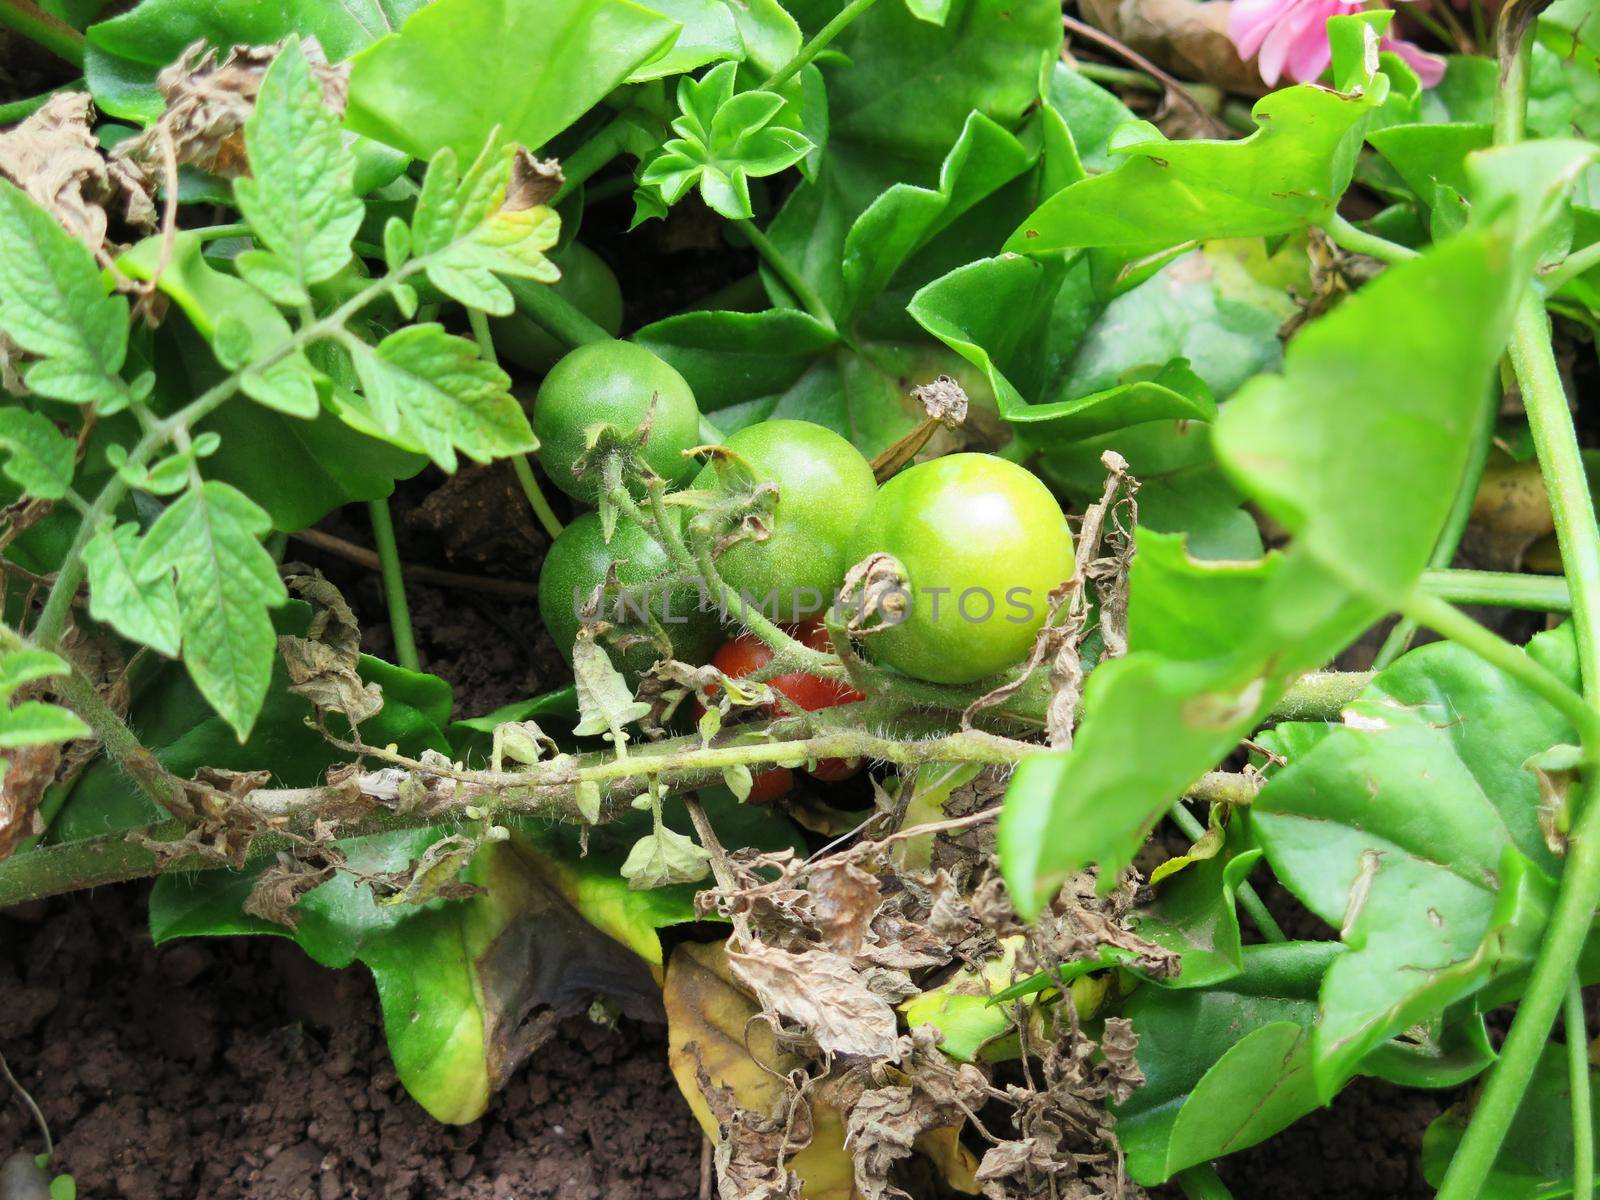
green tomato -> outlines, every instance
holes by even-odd
[[[623,316],[623,297],[615,275],[601,258],[582,244],[575,242],[548,255],[561,271],[561,278],[553,285],[511,279],[505,280],[516,297],[523,288],[548,287],[613,336],[620,332]],[[492,319],[491,326],[496,348],[504,359],[526,370],[537,373],[547,372],[566,352],[566,347],[522,311],[507,317]]]
[[[546,554],[539,580],[539,605],[544,624],[568,661],[580,626],[578,612],[596,587],[604,583],[608,570],[614,561],[620,591],[608,594],[603,614],[615,624],[631,626],[646,634],[649,627],[638,619],[646,607],[668,633],[677,659],[696,665],[706,662],[721,637],[717,613],[699,611],[700,581],[663,579],[669,565],[665,554],[649,535],[629,521],[618,521],[610,545],[605,544],[599,515],[588,512],[568,524]],[[659,657],[653,645],[641,643],[623,653],[619,666],[627,677],[637,681]]]
[[[873,502],[876,486],[871,465],[847,439],[820,425],[800,420],[772,420],[750,426],[730,436],[725,444],[750,466],[756,481],[776,484],[778,493],[769,535],[764,541],[744,540],[731,545],[717,560],[724,582],[751,604],[775,619],[793,623],[824,611],[854,559],[848,556],[849,539]],[[715,465],[705,467],[695,484],[700,489],[720,489],[733,483],[721,476]]]
[[[532,425],[540,444],[538,459],[553,483],[575,499],[590,505],[597,503],[601,482],[598,468],[576,477],[572,468],[586,449],[586,432],[598,424],[609,424],[628,434],[650,420],[650,433],[642,455],[650,468],[673,484],[682,483],[697,467],[683,452],[699,444],[699,410],[689,385],[675,369],[643,347],[626,341],[595,342],[575,349],[553,367],[541,385],[535,404]]]
[[[1049,611],[1048,593],[1074,574],[1073,541],[1064,514],[1048,488],[1025,468],[989,454],[960,453],[912,466],[886,483],[850,546],[852,563],[878,551],[896,557],[905,569],[910,591],[908,615],[900,624],[867,637],[863,645],[874,659],[918,678],[947,684],[967,684],[1016,664],[1026,657]]]

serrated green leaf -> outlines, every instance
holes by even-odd
[[[607,734],[618,736],[631,724],[648,714],[650,705],[635,700],[622,674],[615,668],[606,652],[592,637],[579,636],[573,648],[573,671],[581,720],[573,732],[579,736]]]
[[[234,182],[235,201],[257,238],[272,251],[280,273],[298,295],[339,272],[349,260],[351,242],[366,211],[352,191],[354,160],[343,144],[338,118],[324,101],[322,86],[312,75],[298,39],[292,38],[265,73],[254,109],[243,130],[252,174]]]
[[[63,498],[71,485],[75,464],[75,441],[60,432],[45,416],[14,405],[0,409],[0,448],[10,453],[4,464],[4,475],[21,487],[26,496],[52,500]]]
[[[103,526],[84,547],[84,558],[90,586],[90,614],[95,620],[107,623],[127,638],[174,658],[180,654],[182,631],[176,590],[169,572],[141,580],[134,569],[141,547],[136,525]]]
[[[675,884],[692,883],[704,878],[710,873],[710,855],[690,837],[660,825],[654,831],[640,838],[621,867],[621,874],[635,890],[650,890]]]
[[[465,160],[478,153],[493,129],[500,128],[505,142],[538,149],[617,87],[636,68],[660,54],[679,35],[678,23],[627,0],[435,0],[406,22],[404,28],[361,52],[354,59],[346,121],[349,127],[425,160],[447,145]]]
[[[0,699],[8,697],[25,684],[39,680],[68,674],[72,668],[66,661],[52,652],[32,647],[25,647],[9,651],[0,656]]]
[[[486,463],[498,457],[533,451],[537,444],[522,407],[509,390],[510,378],[495,365],[481,358],[476,343],[446,333],[440,325],[429,323],[405,327],[385,337],[375,348],[351,338],[347,343],[362,385],[367,414],[373,418],[374,429],[404,448],[418,448],[448,473],[457,469],[457,451],[476,461]]]
[[[93,406],[107,416],[126,406],[127,388],[119,374],[126,356],[129,307],[123,296],[109,294],[93,255],[10,181],[0,179],[0,330],[39,360],[24,367],[22,375],[30,390],[41,397]]]
[[[0,711],[0,750],[43,744],[56,743],[89,736],[92,730],[70,710],[54,705],[32,700],[25,701]]]
[[[273,561],[259,540],[272,529],[269,515],[240,491],[227,484],[210,480],[180,497],[154,523],[144,537],[134,561],[134,578],[143,584],[174,575],[184,661],[198,689],[243,741],[253,726],[271,679],[276,643],[268,610],[283,603],[288,596]]]

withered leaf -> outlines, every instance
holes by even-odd
[[[105,245],[108,226],[107,204],[119,203],[126,223],[142,230],[154,229],[153,184],[143,170],[123,159],[106,160],[92,131],[93,103],[87,92],[60,92],[50,98],[40,109],[10,130],[0,133],[0,171],[53,216],[68,232],[98,253]]]
[[[280,853],[276,862],[260,874],[242,906],[245,913],[294,929],[301,919],[294,909],[302,897],[334,876],[337,868],[332,862],[316,865],[303,862],[288,854]]]
[[[837,953],[821,950],[787,951],[752,942],[738,949],[729,948],[729,959],[736,977],[755,992],[765,1008],[801,1026],[825,1053],[895,1059],[899,1056],[896,1014],[888,1002],[871,990],[849,961]]]

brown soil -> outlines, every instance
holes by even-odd
[[[487,1118],[467,1127],[439,1126],[405,1095],[388,1062],[370,980],[361,968],[335,973],[318,968],[290,944],[272,939],[189,941],[154,949],[144,926],[145,889],[125,886],[0,915],[0,1040],[14,1072],[40,1103],[59,1141],[60,1161],[87,1200],[233,1200],[334,1200],[341,1197],[460,1200],[680,1200],[698,1193],[701,1134],[672,1082],[660,1027],[624,1024],[614,1032],[580,1018],[569,1022],[499,1096]],[[0,1107],[0,1157],[38,1140],[22,1107],[8,1098]]]

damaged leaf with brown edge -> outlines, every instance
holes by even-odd
[[[805,1061],[777,1047],[771,1027],[754,998],[734,980],[723,942],[679,945],[668,964],[663,995],[668,1017],[670,1066],[681,1091],[707,1137],[720,1143],[729,1129],[714,1114],[705,1089],[728,1089],[717,1098],[717,1108],[733,1105],[757,1118],[780,1117],[769,1148],[775,1150],[782,1133],[783,1076]],[[809,1104],[813,1133],[809,1144],[785,1156],[786,1167],[800,1180],[803,1200],[860,1200],[851,1153],[845,1149],[845,1122],[842,1112],[826,1103],[826,1084]],[[917,1137],[914,1148],[934,1162],[950,1187],[966,1194],[978,1194],[971,1155],[960,1145],[957,1130],[940,1128]],[[731,1150],[719,1146],[717,1161],[726,1179]],[[755,1171],[763,1164],[734,1162],[733,1170]],[[743,1138],[732,1150],[751,1148]]]

